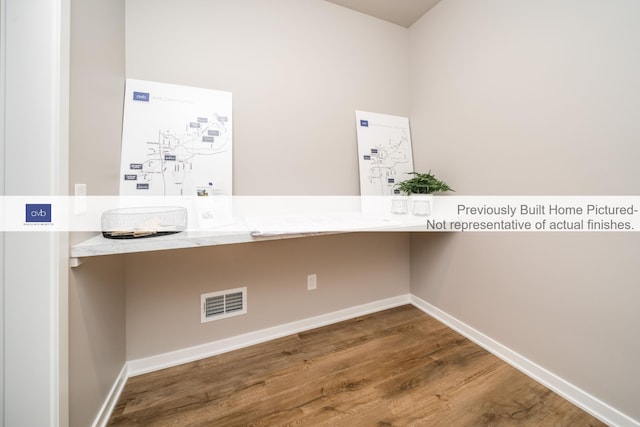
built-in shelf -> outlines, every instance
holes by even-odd
[[[249,232],[223,233],[212,233],[200,232],[196,233],[188,232],[183,232],[176,234],[158,237],[152,237],[136,239],[115,240],[105,238],[101,234],[82,242],[72,246],[70,256],[73,258],[79,258],[118,254],[152,251],[188,248],[226,244],[231,244],[249,242],[255,240]]]
[[[72,259],[119,254],[179,249],[235,244],[288,238],[305,237],[322,234],[331,234],[329,233],[307,233],[272,235],[255,237],[249,231],[209,232],[191,232],[187,231],[167,236],[121,240],[107,239],[100,234],[87,240],[72,246],[69,254]]]
[[[358,215],[349,214],[340,216],[332,216],[327,223],[327,216],[319,216],[315,218],[324,223],[317,227],[310,226],[308,232],[304,226],[298,231],[256,235],[241,221],[236,221],[233,225],[206,231],[186,231],[170,235],[132,239],[107,239],[100,234],[72,246],[70,250],[70,267],[78,267],[85,258],[110,255],[204,247],[305,237],[361,231],[423,231],[423,227],[416,227],[416,222],[404,222],[380,220]],[[310,221],[305,226],[314,225]],[[328,223],[330,228],[323,229]],[[337,225],[343,226],[333,228]]]

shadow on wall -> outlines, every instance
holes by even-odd
[[[78,267],[70,270],[69,295],[69,318],[70,340],[69,345],[70,381],[70,425],[91,425],[99,410],[101,403],[105,401],[114,382],[126,362],[125,345],[125,294],[123,257],[115,256],[91,258]]]
[[[445,232],[426,232],[422,233],[411,233],[411,273],[410,277],[411,285],[411,293],[422,299],[428,300],[433,303],[438,303],[445,279],[451,267],[453,258],[460,239],[461,233]]]

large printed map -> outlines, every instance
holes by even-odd
[[[227,92],[139,80],[128,79],[126,84],[122,142],[120,194],[128,196],[134,195],[175,196],[193,196],[232,195],[232,94]]]
[[[409,178],[408,173],[413,171],[413,165],[412,150],[408,118],[383,114],[360,111],[356,111],[356,125],[357,133],[360,179],[360,190],[362,196],[385,196],[397,193],[396,183]]]

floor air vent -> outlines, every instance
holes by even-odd
[[[228,290],[205,294],[201,294],[201,323],[212,321],[244,314],[247,312],[246,295],[246,287],[236,289]]]

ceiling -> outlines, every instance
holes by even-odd
[[[405,27],[410,26],[441,0],[326,0],[332,3],[346,7]]]

